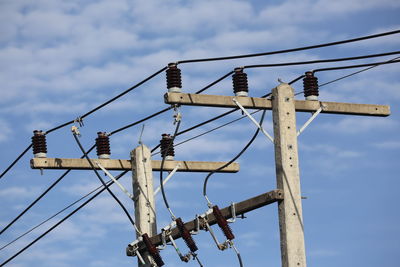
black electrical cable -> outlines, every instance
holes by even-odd
[[[400,63],[400,60],[396,60],[400,58],[399,56],[388,61],[379,62],[364,64],[354,65],[340,66],[338,67],[324,68],[313,70],[314,74],[316,72],[329,71],[347,69],[364,67],[368,67],[363,69],[340,77],[325,83],[324,83],[318,86],[322,87],[327,85],[338,81],[355,75],[371,69],[382,65],[396,63]],[[305,91],[302,91],[295,94],[296,95],[302,94]],[[297,79],[299,79],[305,76],[303,75]]]
[[[69,169],[66,171],[57,179],[38,197],[26,208],[17,216],[8,224],[0,231],[0,235],[2,234],[30,209],[42,198],[53,188],[72,170],[70,169]],[[90,153],[95,147],[95,145],[89,149],[87,153]],[[81,156],[81,160],[83,157],[85,156]]]
[[[288,53],[325,47],[338,45],[342,44],[349,43],[386,36],[400,33],[400,30],[396,30],[394,31],[384,32],[382,33],[344,40],[321,44],[288,49],[274,51],[258,53],[233,56],[220,57],[208,58],[196,59],[184,60],[176,62],[178,64],[214,61],[229,60],[234,59],[254,57],[264,56],[277,54]]]
[[[391,64],[400,62],[400,60],[396,60],[400,57],[397,57],[393,59],[388,61],[384,61],[371,63],[362,64],[354,65],[340,66],[336,67],[324,68],[316,69],[312,71],[313,73],[325,71],[339,70],[344,69],[356,68],[372,66],[375,67],[381,65]]]
[[[143,122],[159,115],[166,112],[167,111],[171,109],[172,109],[172,107],[168,107],[166,108],[161,110],[146,117],[140,120],[139,120],[127,125],[113,131],[109,134],[110,136],[114,134],[122,131],[134,126]]]
[[[83,119],[88,116],[104,107],[113,102],[119,98],[130,92],[140,86],[158,75],[167,69],[167,67],[163,67],[163,68],[157,71],[133,86],[114,97],[96,107],[82,115],[77,118],[79,119]],[[47,134],[66,126],[70,124],[75,122],[77,120],[73,120],[56,127],[51,129],[46,132]]]
[[[75,132],[73,134],[74,138],[80,149],[84,155],[84,156],[87,160],[89,164],[95,173],[97,177],[109,193],[120,206],[123,210],[126,215],[133,226],[135,226],[135,225],[134,221],[125,207],[120,201],[114,194],[107,186],[104,180],[103,180],[98,172],[92,162],[88,156],[87,152],[85,152],[85,151],[77,136]]]
[[[57,223],[50,228],[45,232],[38,237],[22,249],[2,263],[1,263],[0,267],[3,266],[15,258],[27,249],[45,236],[57,227],[74,214],[89,203],[100,194],[105,190],[109,188],[114,182],[112,180],[111,182],[86,201],[83,203],[81,205],[66,216]],[[124,174],[128,172],[129,171],[125,171],[118,176],[120,177],[116,177],[117,180],[123,176]]]
[[[167,157],[167,153],[165,153],[165,154],[162,158],[160,170],[160,186],[164,202],[166,207],[171,214],[172,217],[174,217],[175,217],[172,212],[171,210],[168,202],[166,196],[163,183],[163,171],[166,155]],[[177,123],[171,142],[168,145],[166,149],[167,152],[171,147],[175,139],[175,138],[180,126],[181,120],[178,120]],[[173,218],[174,219],[176,218]]]
[[[327,63],[335,62],[348,61],[357,60],[371,58],[378,57],[382,57],[391,55],[400,54],[400,51],[391,51],[393,52],[388,52],[376,54],[365,55],[361,56],[350,57],[338,58],[328,59],[314,60],[308,61],[290,62],[278,63],[266,64],[248,65],[241,67],[244,69],[255,68],[276,67],[288,66],[299,65],[306,65],[310,64]]]
[[[355,42],[369,39],[381,37],[390,35],[400,33],[400,29],[395,31],[392,31],[366,36],[334,42],[310,46],[301,47],[290,49],[273,51],[269,52],[250,54],[234,56],[222,57],[210,58],[198,59],[186,60],[178,61],[177,64],[212,61],[226,60],[242,58],[262,56],[300,51],[324,47],[337,45],[347,43]],[[148,81],[167,69],[169,67],[164,67],[158,71],[148,77],[115,97],[111,99],[91,110],[78,118],[82,119],[93,113],[98,110],[112,102],[141,85]],[[46,134],[47,134],[64,127],[70,124],[75,122],[77,120],[72,120],[62,124],[47,131]],[[19,158],[15,161],[0,175],[0,180],[8,171],[29,149],[28,148],[21,154]],[[228,76],[234,72],[232,72],[226,76]]]
[[[118,95],[103,103],[93,109],[89,111],[83,115],[78,117],[79,121],[97,111],[107,105],[121,97],[145,83],[158,75],[167,69],[167,67],[165,67],[149,76],[140,82],[136,84],[128,89],[127,89]],[[32,146],[33,145],[29,145],[10,165],[6,168],[0,176],[0,180],[21,158],[22,158]],[[67,122],[66,122],[55,127],[47,131],[46,130],[46,135],[52,132],[62,128],[75,122],[76,122],[76,120],[72,120]]]
[[[54,214],[38,224],[11,241],[2,247],[1,246],[0,251],[12,244],[18,240],[36,229],[46,223],[52,219],[65,211],[89,196],[95,192],[102,188],[105,188],[101,185],[73,202],[68,205]],[[128,172],[126,170],[123,174],[121,173],[120,175],[116,176],[116,179],[118,179]],[[106,182],[107,186],[113,180],[110,180]]]
[[[204,181],[203,188],[203,194],[206,198],[208,202],[207,191],[207,184],[209,179],[214,173],[219,171],[228,166],[241,156],[255,140],[260,130],[258,127],[257,129],[253,136],[250,140],[240,152],[233,158],[228,162],[222,166],[215,170],[210,172],[206,177]],[[260,124],[261,127],[265,116],[266,110],[264,110],[261,116],[260,122]]]
[[[1,173],[0,178],[0,179],[15,165],[27,152],[28,151],[29,151],[32,146],[32,144],[30,144],[14,161]]]

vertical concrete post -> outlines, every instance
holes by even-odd
[[[283,190],[285,198],[278,205],[280,233],[281,251],[282,267],[306,267],[306,263],[303,220],[302,213],[301,195],[299,169],[296,124],[296,114],[294,102],[294,90],[287,84],[282,84],[272,90],[272,106],[274,130],[275,161],[276,165],[277,188]]]
[[[135,222],[138,229],[141,233],[147,233],[150,237],[157,234],[156,217],[154,195],[151,158],[151,153],[148,147],[142,144],[134,149],[131,153],[132,168],[133,188],[135,212]],[[150,267],[150,256],[147,254],[142,255],[146,263],[144,266],[139,260],[138,266],[142,267],[143,266]],[[140,233],[137,233],[137,237],[139,237]]]

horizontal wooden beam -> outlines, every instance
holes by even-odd
[[[167,104],[174,104],[198,106],[225,107],[232,108],[237,108],[237,105],[232,101],[234,97],[243,107],[250,109],[261,109],[272,110],[272,101],[265,98],[247,97],[224,96],[216,95],[195,94],[179,93],[166,93],[164,97]],[[385,117],[390,115],[390,107],[387,105],[361,104],[349,103],[326,102],[299,100],[295,100],[295,105],[296,111],[303,112],[316,112],[322,104],[323,108],[322,113],[352,115],[375,116]]]
[[[54,158],[33,158],[30,163],[32,169],[65,169],[88,170],[92,169],[89,163],[86,159],[76,159]],[[217,169],[228,162],[212,162],[190,161],[168,161],[170,160],[164,162],[164,170],[169,171],[173,170],[177,164],[181,164],[180,168],[176,171],[181,172],[209,172]],[[132,170],[131,160],[111,159],[91,159],[97,169],[99,169],[95,163],[96,162],[100,163],[105,168],[108,170]],[[235,162],[217,172],[234,173],[239,171],[239,164]],[[152,165],[153,171],[159,171],[161,166],[161,160],[152,160]]]
[[[236,202],[235,207],[236,215],[238,216],[251,211],[284,199],[283,192],[282,190],[277,189],[237,203]],[[151,242],[156,246],[161,245],[162,241],[161,233],[150,238]],[[232,218],[232,214],[230,206],[229,206],[222,209],[221,210],[222,215],[227,219]],[[196,219],[185,223],[185,226],[189,231],[196,230]],[[215,216],[211,213],[212,214],[207,215],[207,220],[209,225],[213,225],[217,223]],[[179,231],[176,227],[171,230],[171,234],[174,240],[181,237],[181,236]],[[134,256],[129,245],[126,250],[128,256]],[[146,249],[142,241],[138,243],[139,250]]]

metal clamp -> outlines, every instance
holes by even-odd
[[[141,240],[141,238],[138,239],[129,244],[127,250],[127,254],[130,256],[137,256],[140,261],[144,266],[145,264],[145,262],[141,254],[140,255],[138,244]]]
[[[230,223],[234,223],[236,220],[236,213],[235,204],[236,203],[232,202],[230,207],[231,211],[232,217],[231,219],[227,219],[228,222]]]

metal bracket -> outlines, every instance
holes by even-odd
[[[235,204],[236,203],[232,202],[230,207],[231,209],[232,218],[231,219],[227,219],[228,222],[230,223],[234,223],[236,220],[236,213]]]
[[[304,124],[298,131],[297,134],[298,137],[308,126],[323,110],[325,106],[320,101],[320,108],[315,112],[313,114]]]
[[[132,256],[137,256],[140,261],[144,266],[145,264],[145,262],[139,251],[138,243],[142,240],[138,239],[132,242],[132,243],[128,245],[129,252],[130,252]]]
[[[165,185],[172,177],[180,167],[181,165],[181,163],[178,163],[175,167],[163,181],[163,185]],[[154,192],[154,196],[158,194],[161,189],[161,186],[159,186],[159,188],[158,186]]]
[[[207,214],[209,214],[210,210],[209,210],[203,215],[198,216],[202,219],[202,222],[206,231],[210,231],[209,232],[214,241],[217,246],[218,249],[223,251],[229,247],[229,241],[231,240],[228,240],[222,243],[219,242],[213,230],[209,224],[207,220]],[[211,211],[212,213],[212,210]]]
[[[116,180],[114,176],[102,166],[99,162],[95,162],[96,165],[115,183],[130,199],[134,200],[134,196],[120,183]]]
[[[264,129],[251,115],[234,97],[232,100],[243,112],[260,130],[273,144],[274,142],[274,141],[273,137],[264,130]]]

